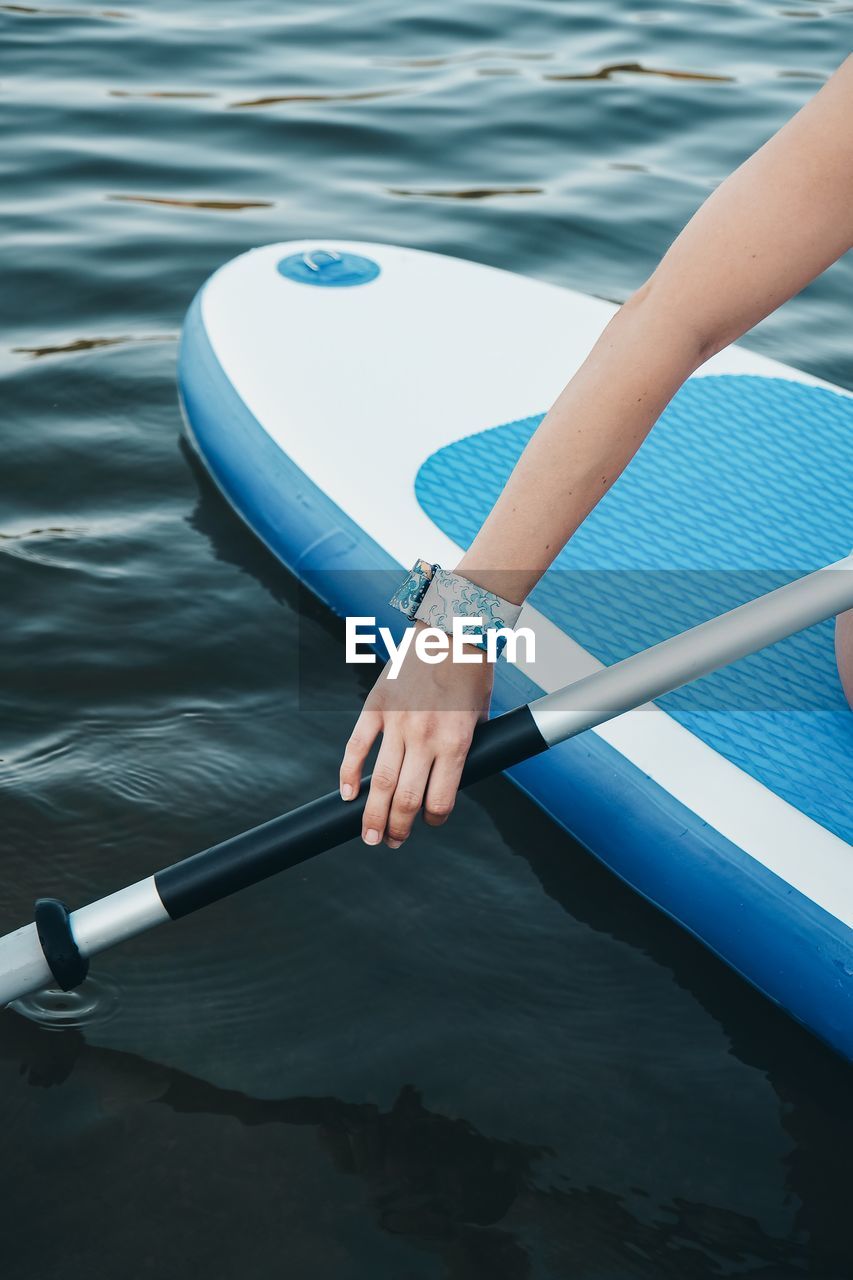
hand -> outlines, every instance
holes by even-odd
[[[388,679],[388,664],[371,690],[346,746],[340,772],[340,792],[345,801],[358,795],[365,758],[381,731],[382,739],[373,773],[362,825],[362,837],[367,844],[385,843],[396,850],[409,835],[416,815],[423,805],[425,822],[435,827],[445,822],[453,808],[460,778],[476,724],[487,717],[493,682],[493,665],[476,646],[464,645],[465,650],[479,659],[475,662],[454,663],[449,653],[441,663],[429,664],[419,659],[413,643],[406,655],[396,679]]]

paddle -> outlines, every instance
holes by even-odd
[[[38,899],[34,922],[0,939],[0,1006],[51,984],[68,991],[84,979],[91,956],[152,927],[183,916],[359,835],[370,780],[364,779],[358,798],[345,803],[335,791],[70,913],[58,899]],[[478,726],[463,773],[462,786],[513,765],[586,730],[853,606],[853,554],[554,692]]]

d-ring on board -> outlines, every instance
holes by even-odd
[[[302,260],[309,269],[318,272],[320,268],[315,259],[316,254],[323,254],[333,261],[342,261],[342,255],[336,251],[325,249],[316,249],[318,250],[306,251],[302,254]]]

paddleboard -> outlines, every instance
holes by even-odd
[[[179,388],[189,438],[226,498],[278,558],[340,615],[368,615],[400,627],[386,598],[419,556],[451,568],[475,535],[532,432],[616,310],[612,303],[481,264],[383,243],[297,241],[256,248],[219,268],[198,293],[185,320],[179,358]],[[853,721],[835,669],[830,621],[559,746],[509,772],[512,780],[625,881],[688,929],[745,978],[849,1058],[853,1058]],[[581,527],[528,600],[517,625],[531,625],[537,637],[536,662],[497,665],[493,713],[511,708],[847,554],[853,542],[853,395],[819,379],[735,345],[714,356],[679,391],[628,468]]]

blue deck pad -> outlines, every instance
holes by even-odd
[[[708,376],[690,379],[673,400],[631,464],[570,541],[530,598],[537,608],[603,662],[608,664],[848,553],[853,543],[853,398],[790,380],[740,375]],[[835,667],[832,622],[827,622],[659,700],[666,711],[716,750],[831,831],[853,844],[853,715],[847,707]],[[421,507],[442,530],[462,547],[470,545],[542,414],[476,433],[437,451],[422,464],[414,484]]]

